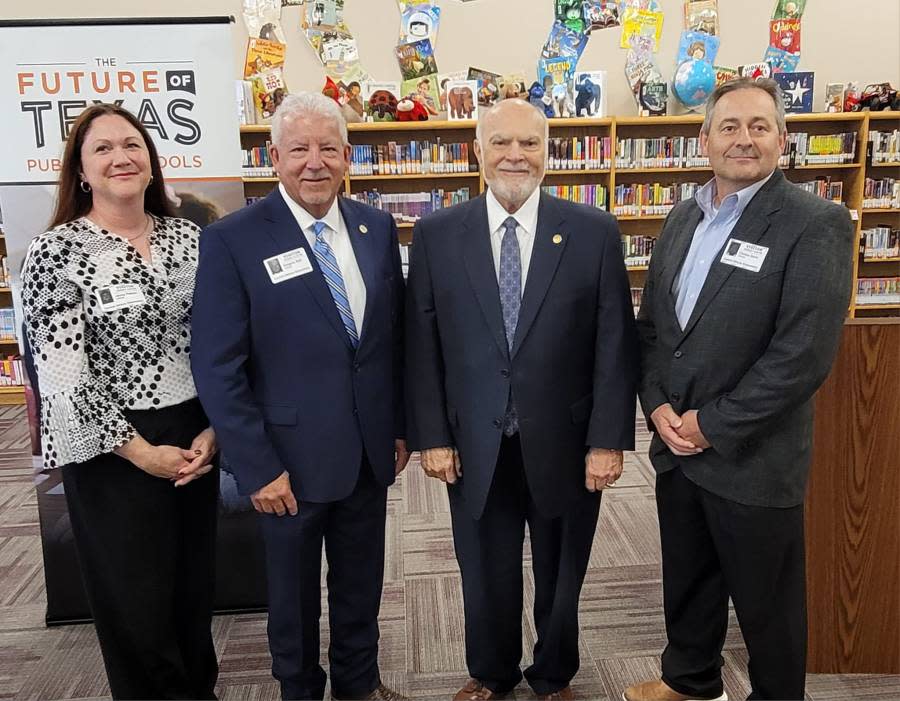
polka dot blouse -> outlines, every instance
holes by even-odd
[[[44,467],[50,468],[85,461],[119,447],[136,435],[123,410],[152,409],[175,405],[197,396],[189,364],[191,308],[198,253],[199,228],[185,219],[155,218],[150,240],[152,262],[144,259],[131,244],[82,217],[42,234],[31,241],[22,275],[22,297],[27,333],[38,376],[42,402],[41,431]],[[126,298],[110,297],[127,288],[131,294]]]

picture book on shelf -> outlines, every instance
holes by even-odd
[[[606,85],[606,71],[577,71],[572,82],[572,92],[574,96],[575,117],[586,117],[601,118],[606,115],[607,96]]]
[[[483,107],[488,107],[494,104],[500,98],[499,82],[501,78],[500,74],[473,67],[469,67],[466,78],[469,80],[476,80],[478,83],[478,104]]]
[[[782,72],[771,75],[781,87],[783,95],[785,109],[786,113],[811,113],[814,91],[814,72]]]
[[[258,117],[262,119],[268,119],[272,117],[286,95],[287,91],[283,76],[283,71],[280,67],[263,72],[253,77],[253,93],[255,106]]]

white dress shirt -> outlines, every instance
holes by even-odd
[[[516,233],[519,246],[521,262],[521,282],[523,292],[532,254],[537,224],[540,193],[540,188],[536,188],[521,207],[513,214],[509,214],[489,189],[486,198],[488,223],[491,234],[491,245],[495,269],[499,281],[500,256],[502,239],[505,232],[504,221],[511,216],[517,221]]]
[[[355,256],[346,225],[340,213],[337,197],[322,220],[316,219],[290,197],[280,182],[279,189],[282,196],[304,234],[311,248],[315,246],[316,238],[313,228],[316,221],[322,221],[327,225],[323,232],[323,237],[330,247],[335,257],[343,279],[351,311],[358,336],[360,336],[366,304],[366,287]]]

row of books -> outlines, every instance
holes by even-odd
[[[652,138],[629,138],[616,140],[616,169],[671,168],[709,167],[709,159],[701,155],[699,137],[671,136]]]
[[[874,164],[895,163],[900,164],[900,130],[894,130],[890,132],[872,131],[869,132],[869,140],[871,148],[871,162]]]
[[[16,340],[18,337],[18,326],[15,317],[13,308],[2,308],[0,311],[0,340]]]
[[[443,143],[439,137],[436,141],[422,140],[412,140],[407,143],[402,143],[391,141],[385,144],[352,146],[351,154],[350,175],[374,175],[439,174],[477,172],[477,164],[469,162],[469,143]]]
[[[815,180],[795,183],[798,187],[818,196],[838,203],[842,203],[842,194],[843,182],[839,180],[834,180],[829,176],[816,178]]]
[[[10,356],[5,359],[0,360],[0,386],[23,386],[25,383],[25,371],[22,359],[18,356]]]
[[[381,193],[377,190],[365,191],[349,194],[350,198],[367,204],[390,213],[398,223],[412,223],[424,216],[437,210],[455,205],[470,200],[470,191],[468,187],[455,190],[434,189],[430,191],[407,193]]]
[[[880,277],[878,278],[859,278],[858,283],[858,289],[856,302],[857,306],[892,304],[900,304],[900,277]]]
[[[601,209],[608,210],[608,188],[603,185],[595,184],[588,184],[586,185],[575,185],[543,186],[542,189],[549,194],[559,198],[578,203],[590,205]]]
[[[273,165],[268,147],[271,143],[267,141],[265,146],[260,146],[242,150],[242,172],[244,177],[270,177],[274,176]]]
[[[891,228],[887,226],[879,226],[861,231],[861,248],[865,261],[874,261],[886,259],[900,259],[900,230]]]
[[[634,236],[624,235],[621,238],[623,256],[627,267],[643,267],[649,265],[650,258],[657,240],[656,237],[637,235]]]
[[[643,291],[643,287],[632,287],[631,292],[632,302],[635,314],[637,314],[641,304]]]
[[[810,134],[806,132],[790,132],[787,136],[783,153],[779,161],[780,167],[792,167],[808,165],[819,165],[855,163],[856,159],[857,132],[846,132],[824,135]]]
[[[7,288],[10,286],[10,275],[8,265],[8,260],[6,255],[0,254],[0,287]]]
[[[873,179],[867,177],[864,182],[863,203],[863,209],[884,208],[891,208],[900,209],[900,180],[892,178]]]
[[[668,214],[675,204],[693,197],[701,185],[695,182],[665,184],[659,183],[637,183],[616,185],[613,196],[613,213],[618,216],[652,216]]]
[[[548,167],[552,170],[570,170],[609,169],[611,161],[611,140],[609,136],[601,137],[595,136],[551,137],[548,141]]]

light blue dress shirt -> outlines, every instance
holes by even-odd
[[[681,269],[673,284],[673,292],[676,297],[676,314],[682,330],[686,327],[711,267],[729,238],[732,231],[747,205],[753,197],[771,177],[771,173],[767,177],[745,188],[725,197],[718,207],[715,206],[716,182],[714,177],[697,191],[695,199],[703,214],[702,218],[695,230],[691,244]]]

